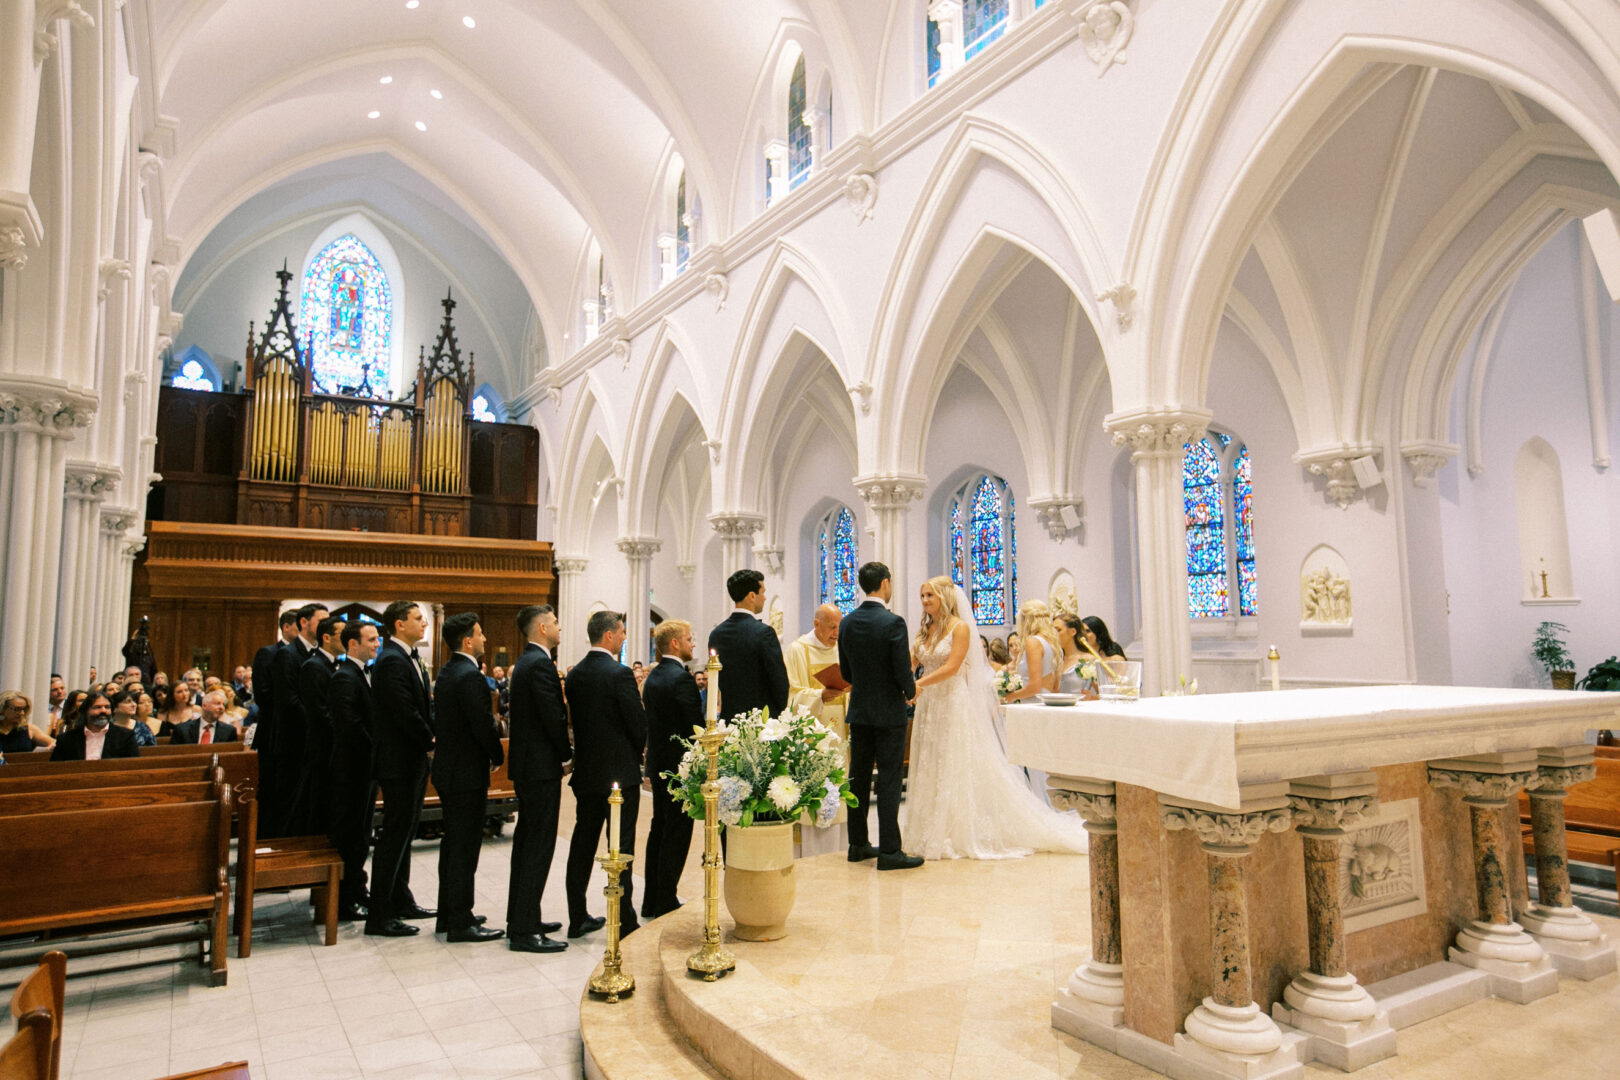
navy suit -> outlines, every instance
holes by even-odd
[[[586,890],[597,846],[609,817],[608,797],[612,783],[617,782],[623,794],[623,852],[632,854],[640,799],[641,763],[647,736],[647,721],[633,672],[605,652],[593,649],[567,674],[567,699],[574,733],[575,765],[569,782],[576,796],[576,823],[572,834],[565,879],[570,924],[581,924],[588,916]],[[621,903],[621,932],[628,933],[638,927],[630,875],[624,875]]]
[[[729,718],[757,709],[769,709],[773,716],[786,710],[790,689],[781,642],[771,626],[746,611],[738,610],[711,631],[707,647],[717,653],[722,666],[719,682],[721,716]]]
[[[642,872],[647,892],[642,905],[642,916],[654,919],[680,906],[676,890],[690,847],[694,822],[681,803],[669,795],[669,782],[661,774],[677,770],[684,750],[678,739],[691,739],[694,728],[704,725],[703,705],[693,676],[676,657],[665,657],[655,664],[644,684],[643,695],[648,727],[646,770],[652,781],[653,815]]]
[[[344,874],[340,884],[341,901],[346,907],[367,902],[365,862],[370,848],[369,839],[377,786],[372,777],[372,707],[370,686],[364,668],[346,657],[339,658],[328,688],[327,709],[331,721],[332,749],[330,761],[331,789],[328,838],[344,859]]]
[[[529,642],[511,670],[509,685],[509,772],[520,806],[512,843],[506,928],[511,936],[540,933],[541,901],[556,845],[563,766],[573,755],[568,724],[568,712],[555,662],[539,644]]]
[[[907,726],[906,703],[916,695],[905,619],[889,611],[881,601],[869,599],[845,617],[839,629],[839,664],[842,677],[852,685],[846,717],[850,730],[850,783],[859,803],[848,819],[851,849],[868,846],[869,838],[868,816],[872,787],[872,771],[876,766],[880,852],[899,855],[903,849],[898,819]]]
[[[431,774],[443,813],[443,832],[439,853],[438,930],[445,931],[463,930],[473,925],[474,883],[480,854],[490,772],[506,760],[496,728],[487,681],[472,659],[457,652],[444,664],[435,685],[435,711],[436,745]]]
[[[416,904],[409,887],[411,842],[417,831],[428,774],[427,755],[434,747],[432,702],[427,672],[415,655],[392,637],[381,646],[372,671],[373,772],[385,801],[381,834],[373,851],[371,900],[368,925],[383,925]]]

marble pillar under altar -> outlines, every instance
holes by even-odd
[[[1591,747],[1583,743],[1579,746],[1545,749],[1538,753],[1537,774],[1528,789],[1537,873],[1537,899],[1519,919],[1561,974],[1588,980],[1616,971],[1616,951],[1589,917],[1573,906],[1568,866],[1564,806],[1568,786],[1595,778],[1595,758]]]

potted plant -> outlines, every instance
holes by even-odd
[[[1595,666],[1576,684],[1580,689],[1589,691],[1612,692],[1620,691],[1620,658],[1613,656]],[[1616,746],[1616,738],[1611,730],[1605,729],[1598,732],[1597,745]]]
[[[1545,621],[1539,624],[1532,646],[1532,650],[1537,660],[1547,671],[1554,689],[1563,690],[1573,690],[1575,681],[1574,662],[1561,635],[1569,633],[1569,629],[1561,623]]]
[[[793,828],[802,819],[820,828],[832,825],[841,806],[856,804],[844,767],[840,737],[803,708],[792,707],[777,717],[758,709],[716,725],[726,735],[718,753],[719,817],[727,832],[724,900],[735,922],[737,938],[766,942],[786,935],[785,923],[795,900]],[[701,821],[704,815],[703,784],[707,775],[706,758],[701,748],[689,740],[677,770],[664,773],[672,797],[682,802],[689,816]]]

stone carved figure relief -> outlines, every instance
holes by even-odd
[[[1134,15],[1123,0],[1097,0],[1077,13],[1080,23],[1078,34],[1085,51],[1098,68],[1098,78],[1102,77],[1114,63],[1125,63],[1128,59],[1125,50],[1134,32]]]
[[[1300,579],[1301,601],[1301,622],[1303,626],[1349,627],[1352,622],[1352,601],[1349,569],[1342,556],[1329,545],[1320,545],[1307,556],[1302,566]]]
[[[1348,827],[1340,843],[1340,897],[1347,933],[1426,912],[1418,800],[1408,799],[1380,805],[1375,813]]]
[[[1078,615],[1078,604],[1076,588],[1072,575],[1066,570],[1059,570],[1054,577],[1048,596],[1048,605],[1054,618],[1062,614]]]

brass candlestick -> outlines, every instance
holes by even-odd
[[[627,995],[635,990],[634,976],[623,972],[620,945],[620,901],[623,891],[619,878],[632,864],[633,856],[619,852],[619,839],[610,827],[609,852],[597,858],[607,875],[607,884],[604,890],[606,901],[606,944],[601,971],[590,978],[589,989],[592,993],[605,995],[607,1003],[616,1003],[621,995]],[[623,803],[623,794],[616,788],[609,797],[612,820],[616,821],[618,805]]]
[[[687,960],[688,970],[711,982],[735,968],[735,956],[723,947],[719,919],[720,826],[718,816],[718,751],[726,736],[717,730],[718,700],[718,674],[723,666],[712,652],[706,667],[708,675],[706,731],[696,739],[707,756],[707,777],[702,789],[704,800],[704,914],[705,918],[703,943]]]

